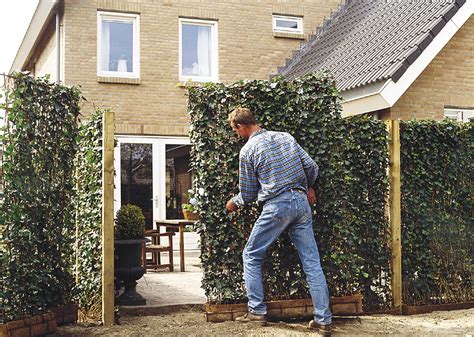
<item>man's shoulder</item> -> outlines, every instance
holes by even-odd
[[[250,139],[249,141],[247,141],[241,149],[240,152],[240,157],[246,157],[249,153],[253,151],[253,150],[255,146],[253,141],[252,143]]]
[[[257,151],[259,147],[259,144],[261,144],[263,139],[267,136],[270,131],[265,131],[250,138],[241,149],[240,152],[240,158],[245,157],[249,155],[251,155]]]
[[[273,138],[287,140],[294,140],[293,136],[289,133],[288,132],[274,131],[269,131],[269,136]]]

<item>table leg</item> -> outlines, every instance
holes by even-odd
[[[180,271],[183,272],[185,271],[184,249],[184,225],[180,224],[179,226],[180,244]]]

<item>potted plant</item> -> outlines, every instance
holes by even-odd
[[[189,202],[188,203],[184,203],[181,205],[183,214],[185,219],[188,220],[198,220],[199,216],[195,207],[196,203],[197,205],[197,201],[193,196],[193,190],[188,190],[188,192],[187,197]]]
[[[147,239],[144,238],[145,232],[145,218],[140,207],[130,204],[122,206],[116,215],[115,226],[115,275],[120,284],[124,284],[125,292],[118,297],[117,304],[128,305],[146,305],[146,300],[140,295],[136,291],[137,280],[144,276],[145,270],[141,263],[142,255],[142,248]]]

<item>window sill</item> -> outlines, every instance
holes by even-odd
[[[133,84],[137,85],[140,84],[140,78],[133,78],[121,77],[101,76],[97,76],[97,81],[101,83],[106,83],[125,84]]]
[[[297,33],[281,32],[273,32],[273,37],[280,38],[286,38],[304,40],[306,35]]]
[[[205,85],[207,83],[219,83],[219,81],[196,81],[188,80],[184,81],[182,80],[177,83],[178,88],[179,87],[197,87]]]

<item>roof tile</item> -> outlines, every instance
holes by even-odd
[[[387,78],[397,81],[428,45],[465,2],[464,0],[346,0],[316,32],[294,52],[292,58],[287,60],[286,65],[278,69],[278,73],[291,78],[303,75],[310,72],[329,70],[335,78],[338,88],[343,91]]]

